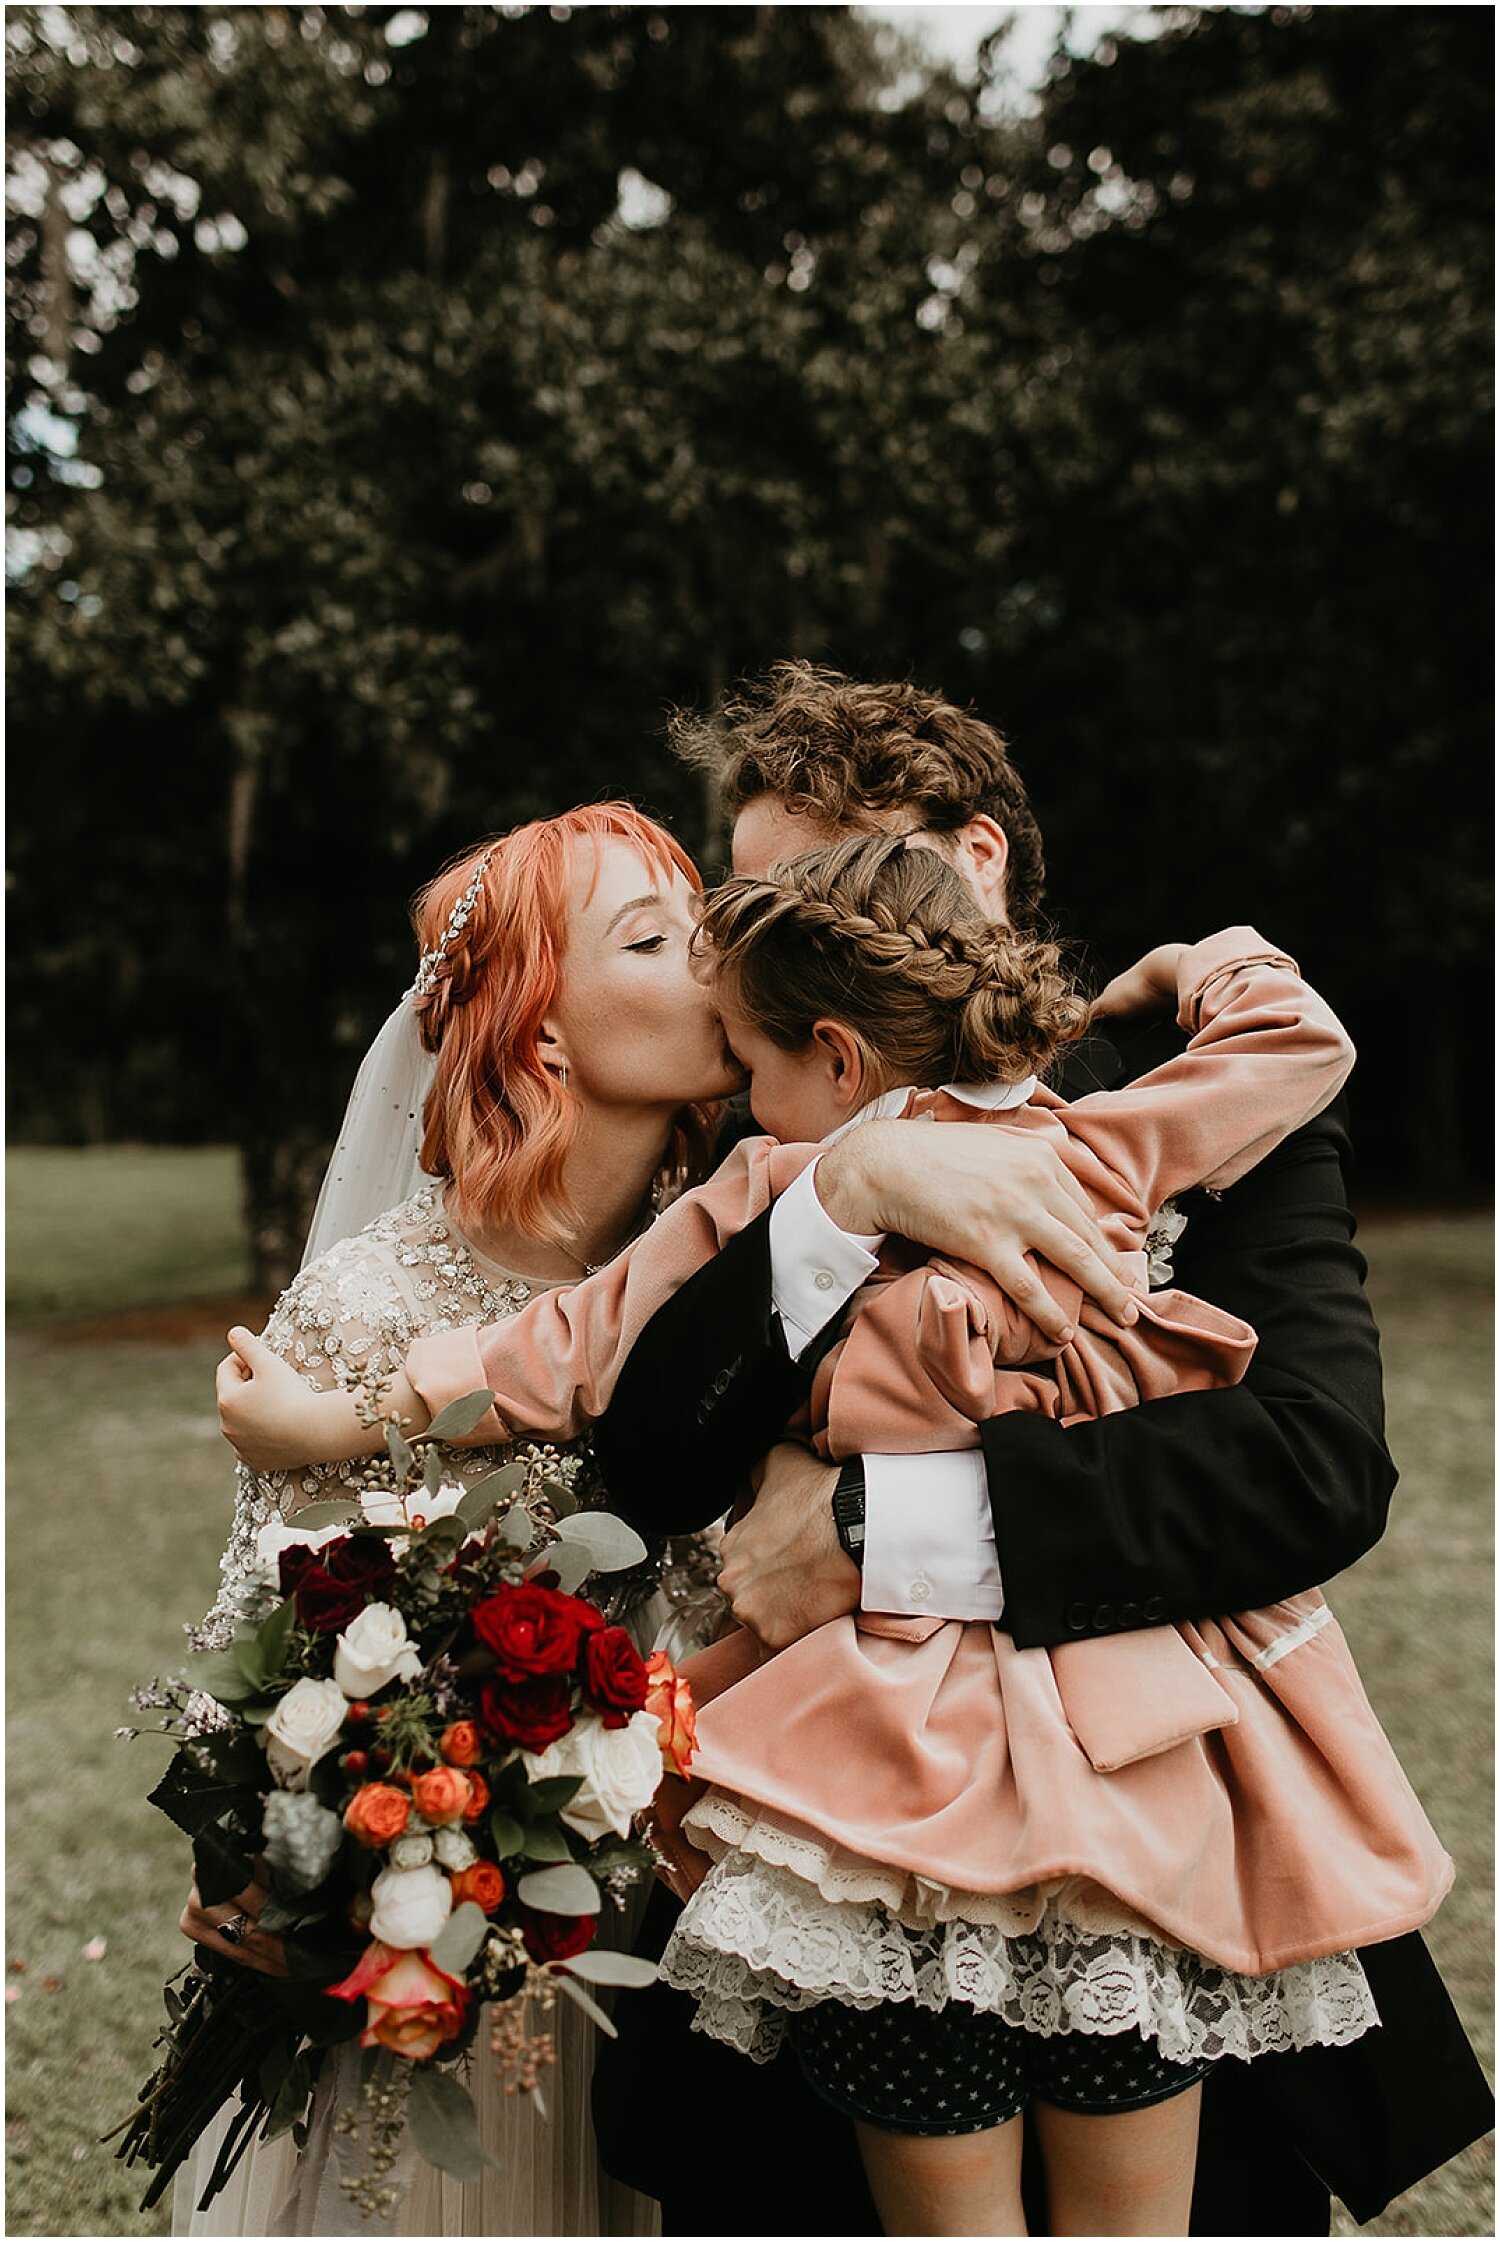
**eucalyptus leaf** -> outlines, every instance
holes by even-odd
[[[559,1522],[558,1531],[566,1542],[580,1544],[588,1551],[593,1570],[604,1572],[627,1569],[643,1562],[647,1555],[646,1545],[638,1533],[617,1516],[603,1511],[578,1511]]]
[[[559,1520],[578,1512],[579,1504],[576,1495],[560,1481],[548,1480],[543,1482],[540,1491],[551,1506],[555,1516]]]
[[[558,1970],[552,1974],[560,1990],[588,2015],[600,2030],[612,2038],[618,2038],[617,2029],[606,2013],[586,1992],[576,1978]]]
[[[288,1523],[296,1530],[304,1528],[313,1529],[336,1524],[359,1525],[364,1515],[359,1507],[345,1500],[330,1500],[312,1503],[298,1510]]]
[[[539,1911],[574,1916],[598,1913],[601,1905],[599,1888],[590,1874],[576,1862],[534,1870],[521,1878],[517,1886],[518,1896],[523,1904]]]
[[[501,1861],[521,1854],[525,1840],[525,1833],[521,1824],[515,1817],[497,1808],[490,1815],[490,1829],[497,1856]]]
[[[490,1390],[477,1390],[448,1403],[430,1423],[421,1436],[424,1441],[458,1441],[471,1434],[494,1405],[495,1397]]]
[[[291,2130],[304,2118],[314,2083],[311,2066],[306,2056],[299,2054],[289,2065],[274,2095],[267,2094],[263,2083],[262,2092],[269,2104],[268,2114],[260,2139],[270,2141]]]
[[[414,1462],[414,1451],[406,1439],[394,1426],[388,1425],[384,1431],[387,1451],[400,1483],[404,1484],[412,1469]]]
[[[424,1487],[429,1494],[435,1493],[444,1480],[446,1467],[445,1459],[437,1448],[428,1448],[424,1458],[422,1478]]]
[[[496,2160],[481,2146],[475,2109],[470,2095],[453,2075],[428,2066],[413,2065],[407,2112],[413,2145],[427,2162],[466,2183],[478,2179]]]
[[[536,1524],[523,1504],[515,1503],[500,1517],[497,1530],[499,1539],[511,1546],[520,1549],[528,1548],[536,1536]]]
[[[488,1521],[498,1501],[504,1499],[504,1491],[496,1490],[494,1483],[501,1475],[494,1472],[468,1490],[453,1513],[471,1530],[478,1530]]]
[[[568,1958],[565,1966],[568,1971],[595,1984],[631,1987],[642,1987],[655,1982],[659,1973],[657,1964],[640,1956],[591,1947],[584,1952]]]
[[[522,1850],[526,1859],[544,1862],[567,1862],[573,1858],[563,1832],[550,1823],[539,1823],[527,1829]]]
[[[548,1549],[541,1569],[555,1573],[561,1592],[574,1593],[595,1569],[588,1550],[580,1543],[559,1542]]]
[[[466,1901],[451,1913],[427,1950],[434,1966],[454,1977],[462,1977],[483,1942],[488,1927],[485,1913],[474,1901]]]

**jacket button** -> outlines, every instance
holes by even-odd
[[[1143,1608],[1143,1617],[1147,1623],[1153,1624],[1163,1619],[1166,1609],[1165,1600],[1159,1596],[1148,1599]]]
[[[1114,1607],[1109,1602],[1101,1602],[1095,1609],[1092,1616],[1094,1627],[1101,1630],[1109,1629],[1114,1623],[1115,1617]]]
[[[1118,1615],[1121,1628],[1133,1628],[1142,1625],[1142,1613],[1140,1605],[1131,1602],[1121,1607]]]
[[[1065,1615],[1066,1624],[1070,1631],[1081,1632],[1086,1628],[1089,1622],[1088,1607],[1080,1601],[1070,1606]]]

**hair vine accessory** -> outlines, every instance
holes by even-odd
[[[412,999],[417,1002],[429,995],[435,987],[449,947],[466,925],[481,892],[483,879],[494,849],[486,849],[478,862],[468,885],[452,909],[440,940],[434,948],[422,953],[411,993]]]

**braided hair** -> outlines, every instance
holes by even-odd
[[[1089,1006],[1069,983],[1057,944],[989,921],[959,873],[933,848],[886,836],[858,836],[776,865],[764,879],[733,878],[704,898],[699,937],[712,962],[716,986],[776,1045],[793,1053],[805,1049],[818,1019],[834,1019],[858,1037],[878,1090],[903,1083],[933,1088],[947,1081],[1015,1081],[1046,1068],[1059,1046],[1082,1033]]]

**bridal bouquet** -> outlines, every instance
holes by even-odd
[[[481,1393],[450,1405],[416,1441],[387,1426],[387,1451],[355,1502],[316,1504],[259,1534],[262,1575],[229,1648],[191,1654],[179,1676],[144,1693],[180,1747],[151,1799],[190,1837],[202,1905],[230,1902],[259,1872],[271,1888],[257,1927],[283,1939],[288,1975],[272,1978],[201,1950],[167,1986],[162,2061],[144,2087],[117,2154],[158,2168],[141,2207],[150,2207],[220,2109],[239,2098],[201,2203],[221,2190],[256,2131],[306,2142],[309,2102],[326,2049],[357,2034],[364,2054],[360,2102],[338,2125],[367,2135],[361,2171],[342,2185],[365,2215],[390,2208],[389,2176],[405,2132],[427,2161],[469,2180],[488,2162],[464,2080],[485,2002],[491,2002],[490,2054],[513,2083],[534,2092],[551,2048],[544,2022],[560,1992],[612,2031],[587,1986],[648,1983],[654,1966],[593,1945],[601,1904],[650,1871],[652,1854],[631,1832],[666,1771],[685,1773],[693,1746],[687,1686],[660,1654],[643,1661],[625,1630],[575,1591],[590,1577],[640,1564],[646,1548],[618,1518],[578,1509],[556,1451],[533,1448],[467,1490],[446,1484],[437,1443],[470,1432],[491,1400]]]

